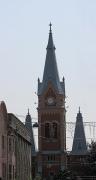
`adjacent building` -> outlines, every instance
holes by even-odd
[[[16,151],[15,152],[15,175],[17,180],[22,180],[20,179],[26,180],[26,179],[30,180],[31,178],[31,136],[30,132],[27,128],[14,114],[8,113],[9,127],[10,134],[11,138],[10,147],[10,153],[11,153],[10,155],[12,156],[12,152]],[[12,145],[11,143],[13,143],[13,147],[12,149]],[[14,144],[15,142],[15,146]]]
[[[29,108],[28,110],[28,114],[26,115],[25,124],[25,125],[29,131],[31,135],[31,167],[32,165],[31,170],[33,179],[34,179],[37,173],[37,159],[38,161],[37,156],[37,152],[35,147],[35,143],[33,131],[32,120],[31,116],[29,112]]]
[[[19,180],[24,179],[22,180],[31,179],[31,136],[29,131],[27,128],[14,114],[8,113],[7,112],[6,106],[4,102],[1,102],[0,105],[0,178],[3,180]]]
[[[8,150],[8,116],[6,106],[4,102],[2,102],[4,101],[0,102],[0,178],[3,180],[7,180],[8,173],[7,169],[8,165],[8,152],[7,154]],[[14,166],[14,162],[13,164],[10,164]]]

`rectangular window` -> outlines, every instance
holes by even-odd
[[[50,156],[48,154],[48,162],[50,160]]]
[[[9,138],[9,150],[10,152],[12,148],[11,139],[12,138]]]
[[[12,165],[9,164],[9,180],[13,179],[12,178]]]
[[[47,157],[48,161],[55,161],[55,155],[54,154],[52,155],[48,155]]]
[[[2,134],[2,147],[3,151],[5,147],[5,141],[4,143],[5,139],[4,141],[4,136]]]
[[[15,174],[14,165],[13,168],[13,180],[15,179]]]
[[[13,152],[15,152],[15,139],[13,137]]]
[[[2,165],[2,172],[3,180],[7,179],[6,178],[6,164],[4,162]]]

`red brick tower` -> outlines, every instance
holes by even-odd
[[[56,174],[60,169],[64,169],[66,165],[65,151],[66,149],[66,120],[65,115],[66,117],[65,102],[65,91],[64,76],[62,82],[60,82],[57,65],[55,53],[55,47],[53,42],[51,26],[52,26],[50,22],[49,40],[48,41],[46,57],[43,78],[42,83],[38,78],[38,122],[39,126],[38,131],[38,146],[39,150],[38,161],[38,170],[42,175],[43,177],[47,177],[51,175],[51,176]]]

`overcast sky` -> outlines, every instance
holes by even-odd
[[[35,93],[37,90],[37,80],[39,76],[42,81],[43,71],[44,67],[46,52],[46,48],[48,40],[49,26],[50,20],[53,24],[52,28],[54,43],[56,47],[56,54],[59,73],[61,80],[64,74],[66,85],[66,106],[68,106],[67,111],[67,121],[75,121],[76,115],[78,111],[78,107],[81,106],[81,111],[83,115],[84,121],[96,121],[95,116],[96,118],[96,0],[47,0],[34,0],[1,0],[0,3],[0,100],[4,100],[7,106],[8,111],[16,114],[25,116],[27,112],[27,108],[30,108],[30,112],[34,118],[37,116],[37,109],[36,111],[37,104],[33,103],[37,102],[37,97]]]

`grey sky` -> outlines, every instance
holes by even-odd
[[[12,112],[16,114],[26,115],[28,106],[30,109],[30,111],[33,117],[37,115],[36,107],[38,106],[33,103],[37,102],[37,98],[34,92],[37,91],[37,83],[38,75],[42,79],[46,53],[46,49],[48,38],[49,29],[48,25],[51,21],[53,25],[52,27],[54,43],[55,43],[57,60],[60,78],[64,75],[66,84],[66,94],[68,97],[66,100],[66,106],[69,106],[67,114],[67,121],[75,121],[76,114],[80,105],[83,116],[85,121],[95,121],[96,93],[96,0],[63,0],[59,1],[55,0],[49,0],[47,1],[43,0],[39,1],[27,0],[1,0],[0,3],[0,100],[4,100],[7,105],[8,112]]]

